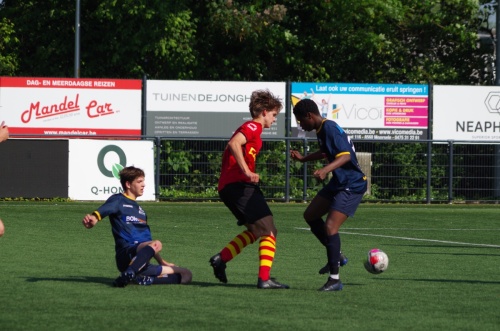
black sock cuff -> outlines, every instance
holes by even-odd
[[[333,235],[327,235],[327,244],[329,243],[333,243],[336,237],[340,237],[339,234],[340,233],[337,233]]]

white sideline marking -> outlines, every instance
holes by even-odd
[[[438,230],[445,231],[500,231],[500,228],[478,229],[453,228],[348,228],[348,230],[402,230],[407,231],[405,230],[420,231],[440,231]]]
[[[433,242],[449,244],[455,244],[467,246],[474,246],[485,247],[500,248],[500,245],[484,244],[469,243],[461,242],[448,241],[429,239],[416,238],[406,237],[391,236],[374,234],[366,234],[362,233],[350,232],[340,231],[341,234],[346,234],[366,236],[379,237],[395,239],[409,240],[412,241],[418,241]],[[296,228],[296,229],[309,231],[311,229],[307,228]]]

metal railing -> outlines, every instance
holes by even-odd
[[[438,141],[403,141],[391,140],[373,141],[362,140],[354,141],[360,165],[368,177],[369,188],[364,200],[378,202],[450,203],[471,202],[498,203],[500,199],[500,148],[492,142]],[[157,194],[158,200],[218,200],[217,185],[223,151],[227,143],[227,138],[184,138],[156,137],[156,170]],[[300,163],[290,159],[290,149],[297,149],[306,154],[318,149],[316,140],[311,138],[283,138],[281,139],[265,139],[262,149],[257,160],[257,170],[261,178],[261,187],[268,199],[278,201],[309,201],[323,185],[312,177],[313,170],[321,166],[321,162]]]

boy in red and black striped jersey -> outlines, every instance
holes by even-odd
[[[257,90],[252,93],[249,106],[252,119],[242,124],[234,133],[228,143],[223,155],[221,171],[218,187],[219,195],[221,199],[238,220],[237,225],[244,225],[246,229],[229,242],[220,252],[212,257],[209,262],[213,268],[215,277],[224,283],[228,283],[225,271],[227,263],[240,253],[247,245],[252,244],[259,239],[259,270],[257,287],[261,289],[288,289],[287,285],[279,283],[270,277],[271,270],[275,254],[277,229],[274,224],[273,215],[258,185],[259,181],[259,174],[255,173],[256,158],[262,146],[261,132],[265,128],[269,128],[276,120],[277,115],[283,106],[280,99],[267,90]]]

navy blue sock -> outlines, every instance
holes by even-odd
[[[326,245],[327,255],[330,272],[330,274],[335,275],[339,275],[340,257],[340,250],[341,246],[340,235],[337,233],[333,235],[327,236],[327,241]]]
[[[132,260],[127,270],[131,270],[132,271],[136,274],[144,267],[155,254],[155,250],[150,246],[145,246],[147,247],[142,248]]]
[[[321,244],[325,246],[327,242],[327,234],[324,221],[320,218],[311,221],[307,221],[307,222],[311,229],[311,231],[321,243]]]

